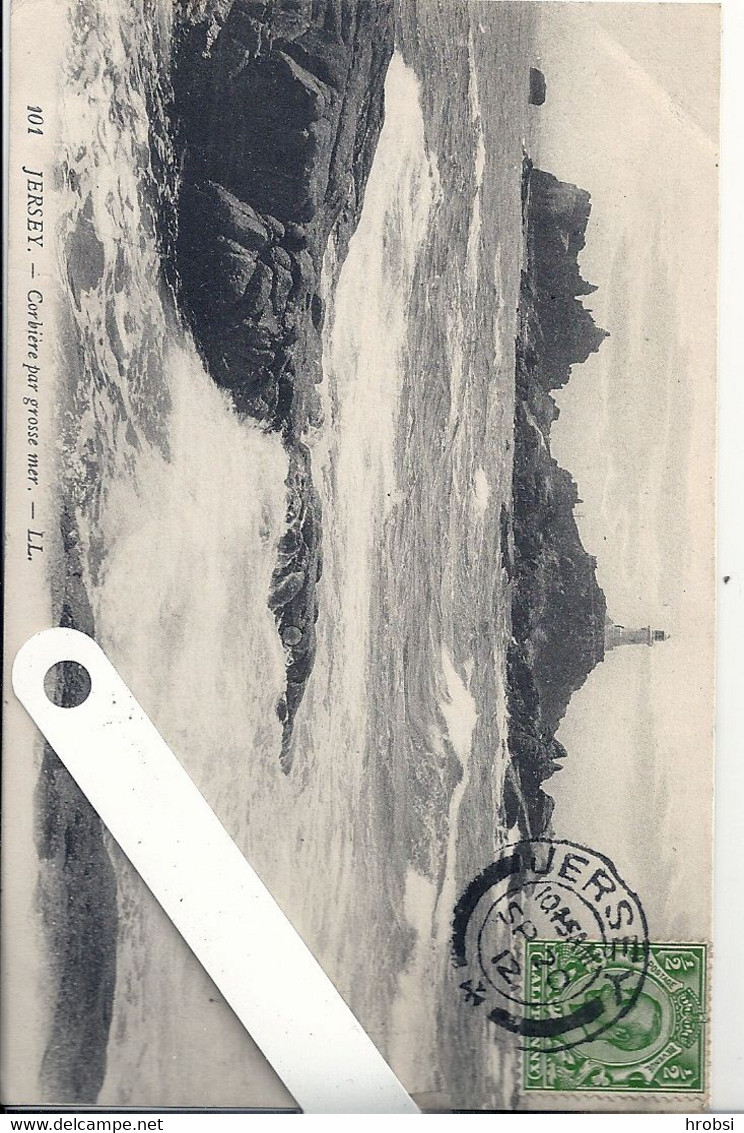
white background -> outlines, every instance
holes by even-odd
[[[741,427],[744,411],[741,356],[744,343],[742,324],[744,317],[741,276],[744,249],[742,209],[742,140],[744,133],[744,2],[728,0],[723,5],[723,60],[721,169],[722,175],[719,388],[719,453],[718,622],[716,837],[713,1017],[713,1109],[744,1111],[744,1027],[744,867],[742,851],[744,808],[744,765],[741,758],[744,717],[742,638],[744,630],[744,543],[741,526],[744,462]]]

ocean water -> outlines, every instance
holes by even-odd
[[[65,182],[61,190],[60,260],[69,263],[69,326],[58,415],[65,500],[75,516],[97,639],[410,1091],[436,1096],[444,1105],[483,1107],[507,1104],[514,1087],[515,1055],[462,1006],[449,963],[449,924],[459,892],[509,838],[499,805],[508,764],[504,670],[510,608],[499,543],[499,513],[510,498],[515,332],[520,263],[520,172],[526,132],[530,23],[519,5],[430,5],[391,62],[386,87],[387,112],[361,216],[334,293],[328,292],[323,347],[325,424],[308,439],[323,507],[325,556],[316,664],[296,723],[292,772],[280,769],[281,728],[273,710],[283,684],[283,652],[266,599],[283,521],[286,459],[278,440],[238,417],[207,375],[159,270],[156,194],[171,200],[174,186],[158,76],[167,60],[172,13],[166,0],[96,6],[83,0],[70,12],[69,81],[63,88]],[[117,978],[106,1077],[99,1101],[108,1105],[270,1105],[290,1102],[217,992],[115,846],[111,846],[120,891]],[[448,87],[445,61],[454,41],[457,51]],[[333,278],[334,242],[330,242],[324,277]]]

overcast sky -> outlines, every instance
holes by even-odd
[[[627,879],[647,892],[661,932],[698,934],[710,898],[703,884],[690,896],[690,874],[675,868],[680,855],[706,876],[710,810],[712,694],[714,416],[718,39],[718,9],[712,5],[562,4],[541,8],[538,58],[547,78],[547,104],[534,110],[530,147],[539,166],[592,192],[592,215],[580,263],[584,276],[599,288],[586,302],[611,336],[585,365],[575,367],[569,385],[557,397],[562,412],[552,431],[553,455],[574,474],[583,503],[577,508],[584,545],[598,559],[598,575],[615,622],[655,626],[671,631],[672,639],[660,646],[627,648],[611,655],[573,699],[559,734],[571,754],[565,769],[547,785],[557,799],[556,826],[567,836],[580,836],[642,875]],[[637,844],[646,847],[639,867]]]

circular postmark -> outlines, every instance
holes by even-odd
[[[594,1040],[617,1025],[634,1007],[640,996],[650,960],[647,923],[639,898],[625,883],[608,857],[570,841],[535,839],[506,846],[498,859],[469,884],[455,908],[451,950],[464,1005],[485,1010],[493,1023],[529,1042],[530,1048],[565,1049]]]

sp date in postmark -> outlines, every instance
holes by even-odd
[[[620,1023],[633,1009],[641,996],[649,964],[649,945],[646,919],[638,896],[627,886],[608,857],[570,841],[537,839],[506,846],[497,860],[470,883],[456,906],[453,920],[452,953],[458,988],[465,1009],[485,1011],[491,1023],[517,1036],[530,1051],[568,1050],[602,1036]],[[586,956],[580,977],[561,970],[557,953],[533,954],[545,968],[540,981],[532,980],[527,969],[528,947],[536,942],[553,942],[573,948],[597,944]]]

